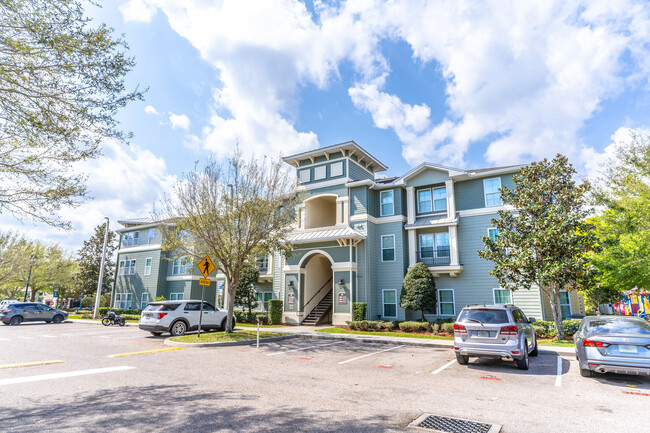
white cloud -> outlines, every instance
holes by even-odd
[[[176,129],[179,128],[187,131],[190,127],[190,119],[184,114],[179,115],[172,113],[170,113],[169,119],[172,125],[172,129]]]
[[[151,115],[159,115],[160,113],[151,105],[147,105],[145,108],[145,113]]]
[[[120,6],[119,8],[123,16],[125,22],[133,21],[136,22],[150,22],[155,14],[157,10],[153,2],[146,0],[129,0],[128,2]]]

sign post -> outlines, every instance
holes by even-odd
[[[202,288],[202,294],[201,298],[200,311],[198,333],[198,338],[200,338],[202,327],[202,320],[204,300],[205,290],[205,286],[210,286],[211,281],[208,277],[216,268],[209,256],[206,256],[197,266],[204,277],[198,281]]]

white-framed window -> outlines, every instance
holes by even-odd
[[[383,295],[383,318],[397,318],[397,301],[396,290],[392,289],[386,289],[382,291]]]
[[[133,232],[125,233],[123,236],[123,245],[124,247],[137,246],[138,244],[139,232],[135,231],[137,232]]]
[[[121,260],[119,263],[118,271],[118,275],[134,275],[135,273],[136,259],[131,259],[133,260]]]
[[[258,308],[263,308],[264,311],[268,311],[268,301],[272,299],[273,297],[273,292],[256,292],[256,301],[258,304]]]
[[[150,228],[148,232],[148,244],[150,245],[155,243],[155,236],[156,232],[155,228]]]
[[[494,288],[493,291],[494,304],[512,304],[512,293],[510,290],[506,289],[498,288]]]
[[[493,227],[487,229],[487,233],[489,238],[494,242],[498,241],[497,240],[498,234],[498,229]]]
[[[572,313],[569,291],[560,291],[559,295],[560,299],[560,305],[562,317],[563,320],[569,319]]]
[[[484,188],[485,202],[485,207],[500,206],[502,205],[501,197],[499,190],[501,187],[501,178],[497,177],[499,178],[484,179],[483,184]]]
[[[382,235],[381,240],[382,262],[388,262],[395,261],[395,235]]]
[[[256,265],[260,273],[267,273],[268,271],[268,256],[259,256],[257,257],[256,258]]]
[[[387,216],[394,215],[394,190],[389,190],[387,191],[381,191],[380,194],[381,207],[380,212],[381,216]]]
[[[454,289],[438,289],[438,311],[439,315],[451,316],[455,316],[455,312]]]
[[[336,162],[338,163],[333,163],[330,167],[330,173],[331,177],[335,177],[343,175],[343,162]]]
[[[432,233],[419,235],[419,245],[418,256],[419,260],[429,266],[449,264],[450,256],[450,244],[449,235],[446,231],[442,233]]]
[[[140,308],[143,309],[148,305],[149,301],[149,293],[147,292],[143,292],[141,296],[141,301]]]
[[[151,275],[152,262],[152,258],[151,257],[147,257],[145,261],[144,275]]]
[[[314,168],[314,180],[321,180],[326,178],[326,166],[320,166]]]
[[[304,169],[306,170],[301,170],[299,173],[300,181],[301,183],[305,183],[310,182],[311,178],[311,176],[310,169]]]
[[[115,308],[120,309],[130,309],[132,304],[132,294],[130,293],[117,293],[116,295],[115,304]]]
[[[172,275],[182,275],[187,273],[188,268],[190,264],[184,257],[180,257],[172,262]]]
[[[417,191],[417,208],[418,213],[427,213],[432,211],[431,190],[426,188],[425,190],[421,190]]]
[[[446,186],[441,188],[433,188],[433,205],[434,203],[433,210],[436,211],[443,211],[447,209],[447,199]]]
[[[184,294],[182,292],[178,292],[176,293],[170,293],[170,300],[183,300],[183,298]]]

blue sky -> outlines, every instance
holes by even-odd
[[[78,166],[88,174],[91,199],[78,210],[64,210],[63,216],[72,220],[75,230],[69,233],[27,223],[21,224],[3,215],[0,224],[75,251],[106,215],[116,229],[118,219],[149,215],[154,204],[187,171],[210,154],[220,158],[231,152],[237,140],[248,154],[284,155],[350,140],[356,141],[390,168],[383,175],[400,175],[424,160],[468,169],[533,161],[559,153],[567,154],[582,176],[591,176],[611,152],[614,142],[627,140],[630,128],[645,130],[650,126],[650,4],[646,1],[623,0],[557,1],[431,2],[362,0],[334,1],[263,0],[258,1],[148,0],[109,1],[100,9],[89,5],[87,12],[97,22],[105,22],[126,39],[138,64],[126,81],[131,86],[149,87],[145,101],[131,104],[118,115],[124,128],[136,134],[129,146],[107,141],[102,158]]]

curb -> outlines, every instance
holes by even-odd
[[[215,347],[236,346],[251,345],[256,343],[256,339],[251,339],[235,341],[221,342],[195,343],[190,343],[176,342],[169,340],[173,337],[168,337],[170,338],[165,339],[163,344],[174,347]],[[301,335],[293,334],[288,335],[276,337],[260,338],[260,343],[265,342],[270,342],[279,341],[287,339],[297,338]]]
[[[79,319],[67,319],[63,322],[83,323],[90,324],[95,324],[102,325],[102,324],[101,320],[97,320]],[[129,322],[125,322],[125,326],[138,326],[138,323]],[[118,327],[120,326],[118,325],[113,325]]]
[[[306,333],[304,334],[296,334],[306,338],[333,340],[347,340],[364,343],[387,344],[397,344],[411,346],[443,348],[452,349],[453,347],[453,342],[447,343],[442,343],[439,341],[432,340],[426,341],[422,341],[414,339],[398,339],[390,339],[390,337],[357,336],[353,335],[330,334],[322,333],[325,335]]]

